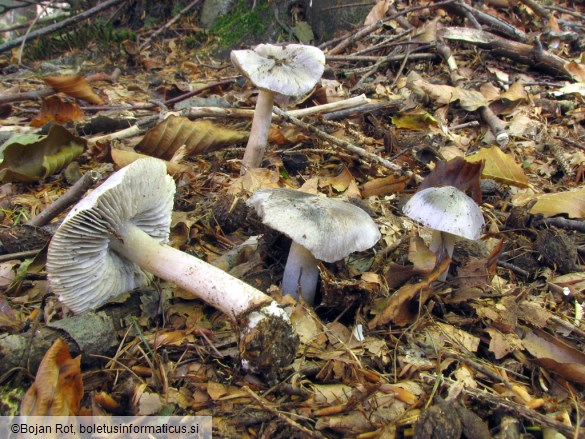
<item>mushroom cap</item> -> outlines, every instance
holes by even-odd
[[[116,231],[126,222],[132,223],[161,243],[168,242],[175,188],[174,180],[167,174],[165,165],[160,159],[146,158],[134,162],[111,175],[106,181],[78,203],[70,212],[54,235],[49,245],[46,265],[50,284],[54,292],[58,294],[61,301],[76,313],[95,308],[122,292],[147,285],[153,276],[143,271],[139,266],[116,253],[110,246],[111,241],[117,240]]]
[[[363,210],[356,206],[342,201],[289,189],[263,189],[255,192],[247,201],[247,205],[254,207],[264,224],[287,235],[294,241],[309,250],[317,259],[329,262],[335,262],[356,251],[363,251],[373,246],[381,236],[377,226],[369,215]]]
[[[481,210],[474,200],[458,189],[450,186],[432,187],[417,192],[403,207],[404,214],[427,227],[461,237],[473,240],[479,239],[484,224],[484,220]]]
[[[297,96],[302,95],[310,91],[321,77],[324,71],[325,63],[325,56],[319,48],[312,46],[296,44],[279,45],[261,44],[250,50],[236,50],[231,52],[231,60],[238,70],[243,74],[256,86],[262,89],[289,96]]]

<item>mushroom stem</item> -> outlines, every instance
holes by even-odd
[[[248,169],[256,168],[260,167],[267,145],[268,134],[271,122],[274,97],[274,92],[260,89],[254,113],[251,131],[242,162],[241,171],[241,175],[245,174]]]
[[[445,249],[450,258],[452,258],[454,250],[456,239],[456,235],[438,230],[433,230],[432,238],[429,247],[430,250],[437,255],[442,246]],[[438,281],[445,281],[447,277],[448,271],[448,266],[447,269],[439,276]]]
[[[297,300],[300,291],[303,298],[309,305],[313,305],[319,277],[318,261],[311,252],[301,245],[293,241],[289,253],[284,273],[282,286],[284,294],[292,295]]]
[[[143,269],[156,275],[161,278],[174,283],[184,289],[195,294],[203,300],[236,320],[243,317],[248,313],[272,302],[270,297],[242,281],[215,267],[199,259],[159,242],[133,224],[128,222],[118,230],[121,240],[112,240],[111,244],[113,249],[120,254],[138,265]]]

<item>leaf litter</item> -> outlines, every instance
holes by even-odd
[[[37,79],[13,74],[2,83],[3,134],[38,137],[10,138],[3,148],[0,206],[3,225],[9,231],[64,195],[75,180],[72,166],[81,174],[96,170],[102,178],[143,154],[163,158],[178,185],[171,245],[217,265],[276,298],[289,310],[301,343],[295,362],[266,380],[240,368],[236,327],[227,317],[160,280],[128,305],[128,294],[95,313],[117,324],[100,329],[98,336],[116,342],[95,344],[93,332],[81,333],[67,309],[49,294],[42,268],[44,242],[35,241],[3,258],[2,331],[0,354],[4,364],[26,367],[35,379],[24,379],[28,389],[19,406],[22,414],[212,414],[217,437],[490,437],[503,437],[509,423],[537,438],[554,431],[569,437],[584,437],[585,389],[584,257],[585,253],[582,84],[584,68],[577,50],[560,37],[564,25],[577,19],[564,9],[539,9],[524,1],[515,6],[488,6],[485,13],[466,3],[409,6],[380,0],[372,9],[364,24],[341,40],[325,45],[327,77],[303,102],[276,103],[280,108],[318,111],[297,116],[318,130],[312,131],[281,114],[275,114],[262,167],[240,175],[240,167],[257,91],[232,79],[235,71],[227,64],[217,71],[212,57],[204,63],[172,39],[160,38],[144,51],[128,46],[127,58],[142,57],[136,71],[85,77],[68,73]],[[281,294],[279,288],[289,243],[281,236],[264,228],[244,204],[256,189],[286,187],[348,200],[371,214],[383,235],[376,247],[333,264],[320,264],[320,303],[313,309]],[[429,250],[430,232],[403,216],[401,207],[423,185],[455,185],[480,203],[487,225],[479,241],[458,240],[452,261]],[[64,341],[51,334],[43,344],[30,334],[56,326],[75,335],[75,359]],[[548,32],[538,64],[526,54],[532,47],[525,31],[536,32]],[[319,113],[318,106],[363,95],[369,100],[353,107]],[[9,389],[23,378],[3,368],[3,384]],[[459,27],[466,12],[476,18],[478,29]],[[37,97],[6,98],[14,87]],[[114,318],[123,306],[132,306],[132,318]],[[104,67],[88,62],[83,69],[95,73]],[[438,275],[450,266],[447,282],[437,282]],[[543,11],[548,13],[548,28],[541,26]],[[567,25],[567,29],[582,39],[582,31]],[[48,124],[40,136],[31,127]],[[34,265],[23,259],[36,256]]]

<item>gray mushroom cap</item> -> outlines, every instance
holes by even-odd
[[[289,189],[263,189],[255,192],[246,204],[253,207],[266,225],[288,236],[294,241],[307,249],[319,260],[327,262],[334,262],[344,258],[351,253],[365,250],[373,246],[380,238],[380,231],[370,216],[364,211],[358,207],[342,201]]]
[[[53,290],[70,309],[77,313],[96,307],[122,292],[147,285],[153,276],[142,270],[139,266],[116,253],[109,244],[116,239],[116,230],[126,222],[131,222],[152,237],[162,243],[168,242],[175,188],[174,180],[167,174],[165,163],[155,158],[145,158],[137,161],[111,175],[105,182],[77,204],[69,213],[53,237],[48,248],[47,263],[48,279]]]
[[[431,187],[418,192],[403,206],[403,212],[412,219],[430,228],[472,240],[479,240],[484,224],[484,220],[481,210],[474,200],[458,189],[451,186]]]
[[[325,64],[325,55],[318,47],[296,44],[279,45],[261,44],[250,50],[236,50],[231,52],[232,63],[256,86],[262,89],[289,96],[297,96],[302,95],[310,91],[322,76]]]

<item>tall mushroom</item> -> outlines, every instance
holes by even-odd
[[[324,71],[325,57],[322,51],[317,47],[295,44],[280,45],[260,44],[252,50],[236,50],[231,52],[231,59],[236,68],[252,82],[259,90],[249,139],[242,162],[241,175],[249,169],[259,167],[266,149],[268,136],[272,115],[274,97],[276,93],[288,96],[298,96],[309,92],[321,77]]]
[[[445,248],[450,257],[452,257],[457,237],[473,240],[478,240],[485,222],[481,210],[474,200],[458,189],[452,186],[432,187],[418,191],[404,206],[402,211],[412,219],[433,230],[432,240],[429,249],[437,254],[441,247]],[[448,271],[447,270],[440,275],[439,280],[445,281]]]
[[[256,191],[248,200],[247,204],[253,207],[266,225],[289,236],[292,241],[284,272],[282,285],[283,293],[298,298],[299,293],[307,303],[313,304],[319,278],[318,261],[333,262],[342,259],[353,252],[366,250],[374,245],[380,238],[379,229],[368,214],[357,206],[342,201],[289,189],[264,189]]]
[[[77,204],[67,216],[50,241],[47,258],[47,269],[50,285],[63,303],[76,313],[95,308],[119,293],[146,285],[154,274],[191,292],[226,314],[240,325],[240,347],[244,361],[254,370],[261,371],[289,364],[294,359],[298,339],[285,312],[267,295],[206,262],[166,245],[168,239],[175,189],[174,180],[167,174],[164,162],[151,158],[138,160],[111,175],[105,182]]]

